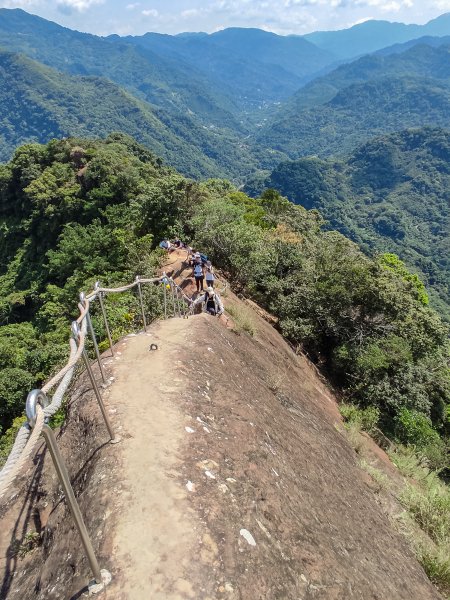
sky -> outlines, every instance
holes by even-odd
[[[450,0],[139,0],[0,0],[0,8],[20,8],[70,28],[99,35],[107,35],[114,33],[121,35],[140,35],[148,31],[174,34],[187,31],[204,31],[209,33],[228,27],[255,27],[281,34],[303,34],[313,31],[346,28],[369,19],[381,19],[391,21],[422,24],[450,10]]]

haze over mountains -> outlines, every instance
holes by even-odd
[[[19,144],[66,136],[105,136],[114,131],[130,134],[188,177],[226,177],[240,184],[254,180],[276,186],[296,202],[305,203],[309,193],[321,199],[315,203],[336,227],[372,251],[380,248],[380,233],[374,224],[364,233],[364,221],[348,223],[344,214],[366,214],[361,199],[368,189],[343,183],[340,194],[347,199],[346,211],[336,210],[335,196],[322,195],[322,183],[316,177],[294,192],[292,186],[300,163],[291,169],[287,160],[310,156],[339,157],[326,178],[331,187],[339,187],[340,169],[351,173],[355,154],[372,158],[372,137],[392,133],[385,145],[404,144],[395,134],[408,128],[437,127],[450,130],[450,12],[422,26],[371,20],[343,31],[313,33],[306,36],[281,36],[255,29],[230,28],[213,34],[195,33],[172,36],[153,33],[137,36],[103,38],[70,30],[20,10],[0,9],[1,148],[0,159],[6,161]],[[388,235],[382,248],[392,248],[423,274],[443,301],[448,301],[448,263],[421,256],[416,237]],[[448,199],[441,182],[429,176],[430,169],[444,170],[445,162],[428,167],[425,150],[414,163],[422,177],[425,168],[426,185],[414,188],[413,211],[431,227]],[[381,184],[372,192],[385,200],[377,207],[393,217],[408,204],[395,193],[387,193]],[[432,210],[433,218],[415,209],[430,198],[441,198]],[[395,180],[395,163],[389,164],[385,178]],[[411,191],[406,185],[401,191],[407,199]],[[283,178],[277,177],[279,163]]]
[[[310,42],[342,59],[353,58],[360,55],[374,52],[382,48],[405,42],[425,36],[440,37],[449,35],[450,21],[450,14],[446,13],[424,25],[396,23],[385,21],[370,20],[339,31],[322,31],[310,33],[303,36]]]

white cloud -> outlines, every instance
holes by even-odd
[[[176,33],[180,31],[214,31],[228,27],[255,27],[281,34],[303,34],[315,30],[339,29],[371,19],[382,19],[422,23],[450,10],[450,0],[171,0],[56,0],[0,0],[0,7],[12,8],[20,7],[70,27],[102,34],[130,30],[136,33],[143,33],[149,29],[167,33]],[[90,11],[96,18],[89,19],[85,15]]]
[[[105,0],[58,0],[57,3],[58,8],[63,12],[69,14],[73,11],[84,12],[94,5],[103,4]]]
[[[19,0],[15,1],[11,0],[7,0],[0,2],[0,8],[25,8],[35,6],[41,4],[41,0]]]
[[[149,17],[153,17],[155,18],[159,16],[159,14],[158,10],[154,9],[145,9],[147,10],[143,10],[141,14],[144,16]]]
[[[200,14],[201,11],[200,10],[195,8],[190,8],[192,9],[188,9],[181,12],[181,16],[183,19],[187,19],[191,18],[196,17]]]

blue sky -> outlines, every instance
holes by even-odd
[[[142,34],[148,31],[175,33],[186,31],[204,31],[211,32],[231,26],[256,27],[282,34],[301,34],[316,30],[341,29],[371,18],[410,23],[423,23],[445,12],[450,11],[450,0],[160,0],[6,0],[0,2],[0,7],[23,9],[71,28],[101,35],[116,33],[121,35]]]

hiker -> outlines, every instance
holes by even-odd
[[[172,245],[176,248],[181,249],[185,247],[185,244],[178,238],[176,238],[172,243]]]
[[[159,243],[159,247],[168,251],[169,252],[171,248],[171,244],[169,240],[166,238],[165,238]]]
[[[197,298],[193,303],[194,307],[200,303],[203,303],[203,311],[208,313],[213,316],[217,316],[221,315],[224,311],[223,305],[221,301],[220,296],[216,293],[212,287],[208,287],[205,294]]]
[[[203,291],[203,286],[204,276],[203,265],[201,261],[201,259],[197,259],[194,255],[193,273],[194,279],[195,277],[196,287],[196,292]]]
[[[194,267],[198,255],[199,255],[194,248],[190,247],[188,249],[188,258],[190,265],[190,266]]]
[[[215,279],[214,270],[212,266],[211,261],[208,260],[206,263],[205,276],[206,286],[209,287],[213,288]]]

